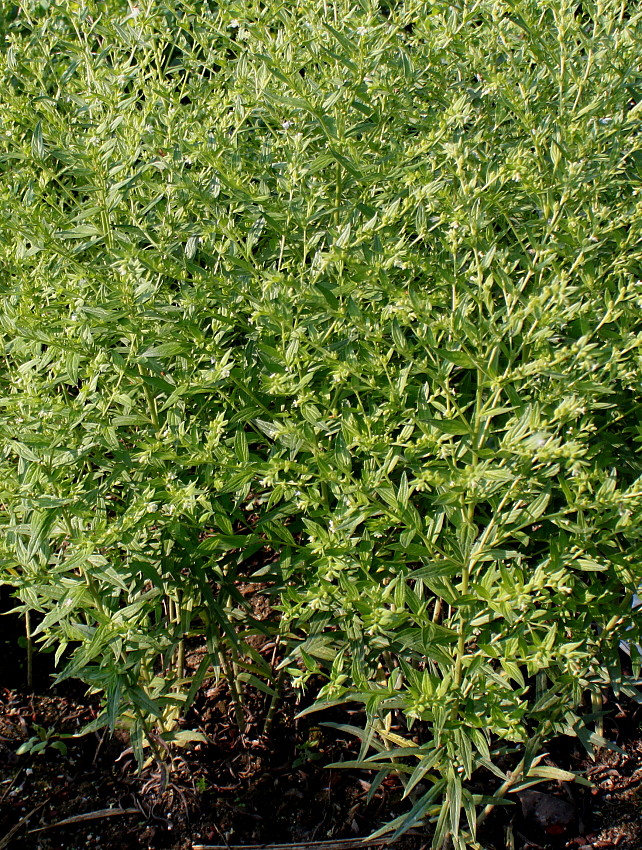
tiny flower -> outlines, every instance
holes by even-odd
[[[288,130],[292,125],[293,127],[293,122],[288,120],[285,121],[281,123],[284,130]]]
[[[359,26],[356,31],[359,36],[363,36],[367,35],[368,31],[368,29],[364,26]]]
[[[229,28],[239,28],[240,24],[239,20],[235,18],[236,19],[232,19],[228,25]]]

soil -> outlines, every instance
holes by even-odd
[[[396,779],[385,780],[367,804],[368,776],[365,772],[323,768],[321,764],[357,757],[354,741],[318,726],[316,717],[295,720],[298,705],[294,694],[287,694],[268,736],[260,730],[265,717],[264,695],[251,693],[246,706],[249,728],[240,735],[223,686],[205,688],[186,718],[185,727],[205,733],[208,744],[194,743],[174,756],[168,778],[153,764],[138,772],[125,734],[110,737],[102,732],[70,738],[98,714],[99,701],[87,698],[78,684],[68,683],[47,693],[29,694],[14,688],[0,691],[0,846],[29,850],[149,848],[187,850],[198,844],[235,845],[320,841],[365,836],[407,807],[401,800],[402,788]],[[48,745],[39,753],[16,755],[19,746],[30,739],[40,741],[38,726]],[[404,850],[417,850],[422,844],[419,836],[407,835],[399,845]],[[19,825],[6,844],[2,839]],[[55,749],[62,742],[66,752]]]
[[[46,657],[38,661],[32,693],[15,681],[0,691],[0,849],[52,850],[149,848],[155,850],[190,850],[201,845],[232,846],[338,840],[365,836],[409,807],[394,776],[385,780],[367,802],[372,774],[350,769],[328,769],[322,765],[357,758],[356,740],[319,723],[330,720],[359,724],[358,713],[334,708],[335,716],[311,714],[295,719],[302,706],[293,692],[286,694],[268,735],[263,734],[268,697],[250,691],[245,709],[248,729],[240,734],[224,686],[203,686],[185,721],[184,727],[202,732],[209,743],[195,743],[175,754],[169,779],[153,764],[138,773],[124,732],[109,736],[101,732],[72,737],[98,714],[99,701],[86,696],[82,685],[70,681],[49,688]],[[621,748],[622,753],[599,749],[593,761],[572,738],[550,742],[546,764],[582,772],[593,782],[593,789],[574,783],[549,783],[536,786],[541,795],[494,809],[478,837],[484,850],[588,850],[592,848],[642,849],[642,713],[638,704],[610,701],[606,736]],[[430,845],[429,831],[413,830],[394,845],[401,850],[419,850]],[[564,824],[547,821],[541,814],[552,806],[565,812]],[[28,741],[46,743],[40,752],[15,754],[20,745]],[[187,661],[195,668],[200,660],[195,652]]]

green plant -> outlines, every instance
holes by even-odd
[[[640,581],[640,309],[642,303],[640,14],[618,0],[574,6],[562,0],[316,3],[90,3],[78,9],[27,1],[3,25],[0,166],[2,388],[1,579],[15,588],[21,610],[40,615],[30,637],[56,648],[62,677],[77,676],[105,696],[101,724],[126,724],[139,762],[147,739],[159,759],[205,676],[225,677],[242,727],[247,683],[278,698],[279,676],[251,643],[254,636],[279,637],[284,669],[301,688],[318,675],[326,679],[315,708],[350,701],[364,706],[364,725],[342,724],[363,742],[357,764],[377,771],[371,793],[391,770],[405,779],[409,813],[381,830],[396,834],[430,821],[434,846],[472,844],[487,807],[528,783],[564,776],[541,764],[543,742],[561,732],[577,735],[587,747],[606,743],[583,719],[582,701],[609,686],[633,695],[640,660],[633,651],[633,676],[620,672],[618,640],[640,641],[631,601]],[[267,621],[256,618],[238,586],[250,576],[264,583],[273,608]],[[193,678],[185,676],[185,642],[205,642],[208,652]],[[473,794],[470,779],[483,770],[497,777],[496,795]]]
[[[322,749],[322,741],[323,743],[322,730],[318,727],[313,727],[310,730],[306,739],[296,747],[296,756],[292,764],[293,769],[307,763],[317,761],[323,758]]]
[[[43,752],[47,749],[54,749],[65,756],[67,752],[67,746],[61,738],[66,736],[58,734],[54,727],[45,728],[39,725],[34,723],[33,728],[36,734],[31,737],[26,741],[22,743],[16,751],[16,755],[28,755],[32,756]]]

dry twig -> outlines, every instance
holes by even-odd
[[[107,808],[77,815],[62,820],[36,829],[29,830],[29,834],[45,831],[56,827],[65,826],[77,823],[119,815],[134,814],[141,814],[141,810],[137,808]]]

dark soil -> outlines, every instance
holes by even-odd
[[[188,718],[191,726],[206,734],[210,743],[192,745],[175,756],[167,786],[156,764],[138,773],[125,735],[110,737],[96,733],[76,738],[70,737],[96,716],[98,705],[71,685],[47,694],[30,695],[6,688],[0,696],[0,847],[25,848],[110,848],[189,848],[198,843],[222,845],[313,841],[368,835],[391,816],[403,812],[407,804],[400,804],[401,787],[396,780],[386,780],[367,804],[368,776],[353,770],[323,769],[320,764],[356,757],[354,743],[315,725],[316,720],[295,722],[296,705],[292,694],[275,720],[268,739],[255,724],[244,736],[238,733],[222,688],[205,689]],[[36,725],[49,732],[48,744],[65,743],[66,754],[49,745],[39,754],[16,756],[19,745],[37,735]],[[402,845],[408,850],[421,846],[418,836],[408,836]],[[24,817],[28,817],[6,846],[1,841]],[[62,821],[95,812],[95,817],[62,825]],[[246,711],[262,708],[262,697],[256,695]]]
[[[261,693],[250,694],[245,710],[249,725],[245,734],[239,734],[224,686],[203,686],[184,726],[204,733],[208,741],[176,752],[168,781],[153,763],[138,773],[125,735],[96,733],[70,738],[96,716],[100,703],[74,681],[48,688],[47,657],[36,665],[34,694],[7,676],[10,686],[0,690],[0,850],[72,850],[76,848],[189,850],[196,845],[245,845],[337,840],[365,836],[409,807],[396,778],[385,779],[368,803],[367,795],[372,775],[350,769],[327,769],[322,765],[352,759],[358,754],[355,739],[318,724],[324,719],[359,724],[361,718],[343,709],[334,716],[312,714],[296,720],[300,706],[294,693],[286,694],[268,735],[262,734],[268,699]],[[569,817],[562,827],[548,822],[509,795],[515,804],[496,808],[483,826],[479,846],[489,850],[618,848],[622,850],[642,849],[642,737],[638,705],[611,702],[606,735],[623,749],[623,754],[599,749],[593,762],[572,738],[551,742],[545,763],[585,773],[595,785],[591,790],[574,783],[538,785],[541,797],[562,807]],[[407,834],[395,845],[402,850],[417,850],[430,845],[429,831]],[[40,753],[17,755],[18,746],[31,739],[41,740],[36,726],[48,745]],[[66,745],[66,753],[56,749],[59,741]],[[198,666],[198,652],[188,662]]]

